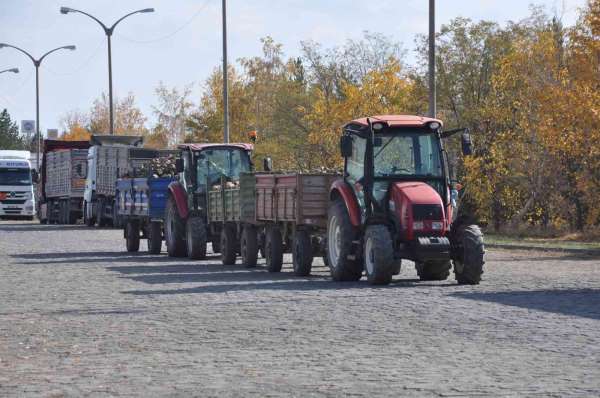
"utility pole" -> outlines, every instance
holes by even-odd
[[[435,33],[436,35],[435,14],[435,0],[429,0],[429,115],[431,118],[435,118],[437,113],[436,92],[436,75],[435,77],[436,70],[435,66],[436,52]]]
[[[227,49],[227,29],[226,6],[226,0],[222,0],[222,16],[223,20],[222,24],[223,28],[223,91],[224,133],[224,143],[229,143],[229,110],[228,87],[228,72]]]

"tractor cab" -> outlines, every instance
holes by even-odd
[[[466,283],[479,283],[481,260],[464,267],[464,250],[481,251],[483,246],[480,230],[475,226],[469,226],[471,235],[466,238],[463,226],[453,222],[453,205],[447,158],[442,139],[463,131],[463,154],[468,155],[471,151],[470,135],[463,129],[444,132],[440,120],[416,116],[387,115],[355,120],[345,125],[340,143],[341,154],[344,159],[344,177],[332,184],[327,236],[328,261],[335,280],[356,280],[365,271],[370,282],[377,284],[386,284],[399,272],[401,259],[414,260],[421,279],[430,280],[445,279],[449,273],[451,260],[455,260],[457,279]],[[463,250],[465,238],[469,244],[476,242],[476,247]]]

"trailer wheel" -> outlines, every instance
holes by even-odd
[[[281,233],[279,227],[269,227],[266,232],[265,241],[265,250],[266,266],[268,271],[272,273],[280,272],[282,268],[283,260],[283,245]]]
[[[221,257],[223,265],[235,265],[237,252],[236,231],[233,225],[229,224],[224,224],[221,233],[221,242],[220,246],[221,252]]]
[[[257,263],[258,253],[258,241],[256,228],[252,225],[246,225],[243,229],[241,237],[240,248],[241,255],[242,259],[242,264],[250,268],[255,267]]]
[[[140,227],[138,221],[128,221],[126,227],[126,247],[128,252],[139,252],[140,234]]]
[[[369,283],[373,285],[386,285],[391,282],[395,268],[393,242],[388,228],[383,225],[372,225],[367,227],[365,234],[364,255],[365,270],[367,277]]]
[[[116,198],[118,197],[118,191],[115,195],[115,199],[113,200],[112,211],[112,223],[114,228],[121,228],[122,226],[122,220],[119,214],[118,209],[118,203]]]
[[[162,234],[162,223],[154,221],[149,223],[148,230],[148,239],[147,237],[148,252],[151,254],[160,254],[162,247],[162,243],[163,239]]]
[[[201,217],[191,217],[187,219],[186,228],[186,241],[188,258],[196,260],[204,260],[206,257],[207,233],[205,223]]]
[[[415,262],[415,267],[420,280],[425,281],[442,281],[447,279],[449,275],[451,267],[450,261],[444,260],[440,261]]]
[[[476,285],[480,283],[483,272],[483,267],[485,263],[484,258],[485,253],[483,235],[480,229],[477,225],[470,225],[463,228],[459,228],[458,233],[455,237],[458,252],[454,264],[454,271],[456,280],[460,284]]]
[[[173,198],[169,197],[167,201],[165,216],[165,239],[167,247],[167,252],[170,257],[182,257],[186,256],[186,246],[185,225],[185,221],[179,215],[176,204]]]
[[[362,266],[353,252],[353,241],[358,238],[358,233],[352,225],[344,203],[338,199],[331,204],[328,213],[327,242],[327,263],[330,269],[331,275],[334,281],[358,281],[362,276]],[[354,259],[348,257],[355,256]]]
[[[310,234],[306,231],[299,230],[295,232],[293,244],[293,264],[294,274],[297,276],[308,276],[311,272],[313,260],[313,249]]]
[[[97,203],[97,207],[96,226],[99,227],[105,227],[106,225],[106,221],[104,216],[105,212],[105,206],[104,199],[100,198]]]

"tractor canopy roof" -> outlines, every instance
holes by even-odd
[[[348,123],[345,127],[352,127],[360,129],[368,126],[367,119],[371,119],[371,123],[382,123],[391,128],[400,127],[423,127],[432,122],[437,122],[443,125],[442,120],[425,117],[410,115],[378,115],[376,116],[366,117],[354,120]]]
[[[252,144],[244,143],[228,143],[230,144],[222,143],[200,143],[194,144],[193,142],[188,144],[182,144],[178,145],[178,148],[183,149],[189,149],[193,151],[201,151],[208,148],[232,148],[241,149],[247,151],[253,151],[254,147]]]

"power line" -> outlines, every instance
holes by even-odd
[[[77,74],[87,66],[92,60],[98,56],[102,47],[105,42],[104,39],[102,39],[87,59],[75,69],[72,71],[64,73],[57,72],[46,66],[46,65],[42,66],[42,70],[43,69],[49,72],[54,75],[59,76],[69,76]]]
[[[146,44],[153,43],[165,40],[170,38],[174,36],[185,28],[193,22],[208,5],[212,0],[206,0],[202,6],[193,14],[191,18],[182,25],[170,33],[166,35],[154,39],[144,40],[138,40],[129,38],[120,34],[117,34],[118,37],[126,41],[138,44]]]

